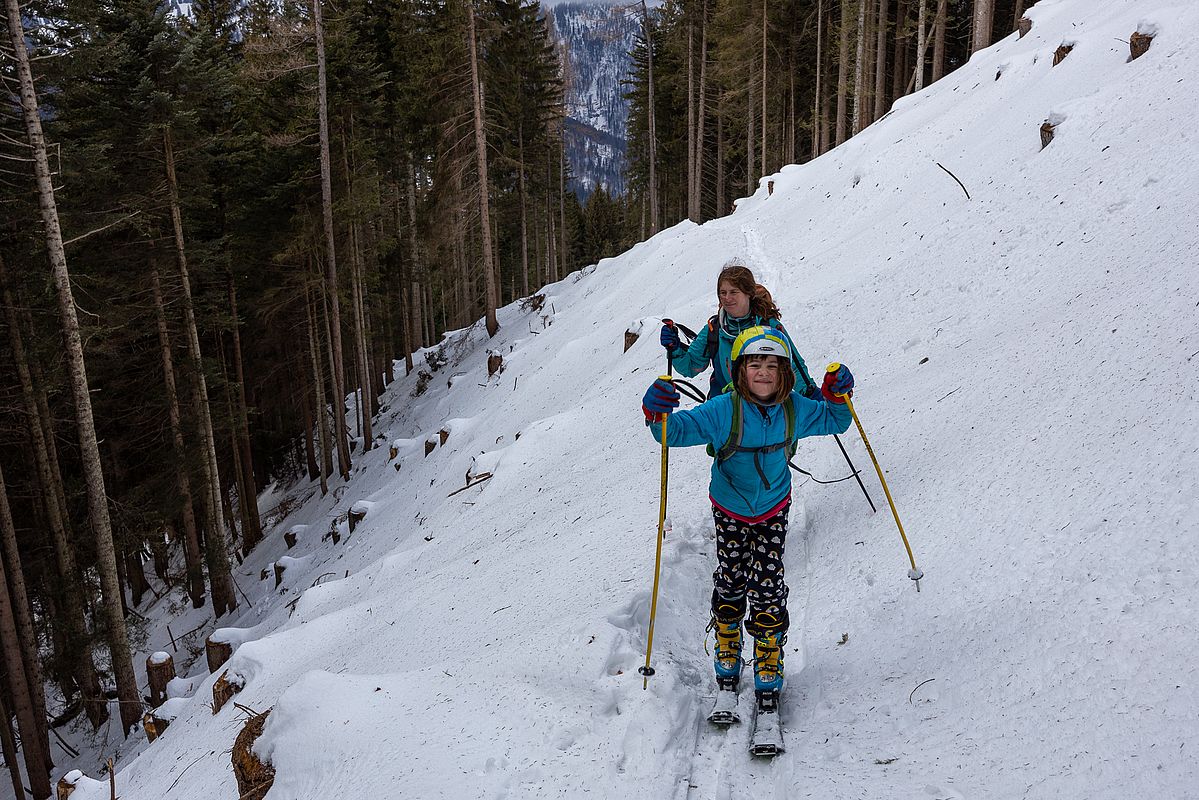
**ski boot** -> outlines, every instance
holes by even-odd
[[[754,731],[751,737],[750,752],[757,756],[772,757],[784,751],[779,711],[779,703],[783,682],[783,648],[787,635],[782,631],[775,631],[755,638],[755,708]]]
[[[737,711],[737,690],[742,664],[742,631],[740,621],[723,622],[714,616],[708,630],[715,630],[716,640],[714,666],[718,690],[715,704],[708,718],[713,724],[726,725],[740,721]]]
[[[755,638],[755,651],[754,668],[755,690],[758,694],[769,693],[777,694],[782,690],[784,677],[783,656],[783,646],[786,641],[786,634],[782,631],[774,631]]]

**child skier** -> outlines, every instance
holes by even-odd
[[[668,352],[675,370],[682,376],[694,377],[711,365],[709,399],[732,389],[731,352],[734,341],[740,333],[752,327],[761,326],[773,328],[781,334],[788,347],[797,384],[802,394],[812,399],[820,400],[819,388],[810,377],[805,363],[780,321],[781,315],[768,290],[757,282],[752,272],[746,267],[734,261],[728,263],[719,274],[717,284],[718,313],[710,318],[688,346],[684,347],[673,323],[664,324],[660,334],[660,342]]]
[[[855,382],[844,365],[831,365],[820,389],[823,401],[810,399],[795,389],[795,374],[790,367],[792,352],[782,331],[757,325],[738,334],[729,353],[734,390],[708,400],[692,409],[673,412],[679,406],[679,391],[668,378],[658,378],[644,394],[643,411],[654,438],[660,442],[666,416],[668,446],[709,445],[715,453],[709,489],[717,537],[718,566],[714,571],[710,629],[716,629],[715,670],[719,693],[711,721],[725,724],[736,721],[736,692],[742,665],[742,624],[754,641],[754,682],[759,714],[775,712],[783,681],[783,648],[789,623],[783,561],[792,483],[786,461],[800,438],[846,432],[852,419],[841,395],[849,394]],[[759,752],[780,752],[781,735],[776,749]]]

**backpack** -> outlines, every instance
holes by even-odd
[[[796,453],[798,442],[794,438],[796,414],[793,401],[789,396],[783,405],[785,417],[785,437],[783,442],[755,447],[745,447],[741,445],[743,430],[743,401],[737,392],[732,391],[732,419],[728,438],[720,448],[715,450],[710,444],[707,449],[708,455],[715,458],[718,464],[726,461],[738,452],[753,452],[755,467],[766,489],[772,488],[765,476],[758,458],[759,453],[770,453],[785,448],[788,462]]]

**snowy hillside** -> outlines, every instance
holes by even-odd
[[[584,199],[600,185],[616,196],[624,192],[626,135],[629,106],[622,83],[631,69],[631,56],[637,24],[633,11],[609,2],[571,2],[554,4],[549,10],[557,39],[561,42],[566,58],[567,156],[574,174],[573,188]]]
[[[322,499],[307,484],[286,490],[303,504],[277,524],[236,575],[251,603],[222,636],[238,644],[226,668],[245,683],[234,702],[270,714],[256,748],[277,770],[269,799],[364,798],[1192,798],[1199,797],[1199,672],[1194,624],[1199,615],[1199,300],[1194,266],[1199,253],[1198,4],[1178,0],[1040,0],[1027,37],[1009,36],[820,160],[773,175],[730,216],[698,227],[688,222],[544,290],[544,306],[503,308],[495,340],[476,327],[447,339],[448,366],[396,382],[376,428],[386,438],[356,461],[354,479]],[[644,659],[658,507],[658,448],[642,425],[640,395],[665,364],[656,329],[665,315],[697,328],[713,310],[716,271],[737,255],[771,288],[809,365],[843,360],[857,375],[856,408],[882,465],[925,579],[915,592],[901,543],[858,433],[842,436],[881,510],[873,515],[855,483],[796,483],[787,556],[792,621],[783,709],[788,751],[769,763],[748,756],[746,726],[714,731],[701,719],[715,687],[703,641],[714,556],[703,448],[671,451],[668,534],[649,691],[635,672]],[[118,753],[117,793],[124,800],[238,797],[228,754],[247,716],[231,703],[212,714],[212,685],[202,655],[173,687],[172,726],[152,745],[138,732]],[[832,440],[804,440],[795,460],[823,480],[847,470]],[[1149,53],[1129,63],[1127,39],[1136,31],[1155,34]],[[108,798],[108,784],[82,779],[72,800]],[[171,648],[162,623],[149,629],[145,653]],[[289,556],[280,588],[259,572]],[[353,503],[367,515],[351,535],[344,519]],[[503,355],[503,372],[487,377],[487,349]],[[80,767],[96,780],[108,748]],[[1041,150],[1040,127],[1054,121],[1056,138]],[[622,342],[630,325],[645,332],[626,353]],[[166,602],[140,612],[165,623]],[[1074,48],[1057,67],[1050,57],[1065,42]]]

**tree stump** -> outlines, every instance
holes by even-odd
[[[444,429],[438,430],[439,441],[440,439],[440,445],[444,446],[450,435],[449,431]]]
[[[287,549],[291,549],[296,546],[298,539],[296,532],[294,530],[290,530],[284,533],[284,538]]]
[[[497,353],[493,353],[488,356],[487,366],[489,378],[502,370],[503,366],[503,356]]]
[[[232,656],[232,644],[220,641],[214,641],[211,635],[205,639],[206,655],[210,673],[214,673]]]
[[[253,752],[253,744],[262,733],[269,710],[250,718],[239,733],[232,750],[232,764],[238,786],[239,796],[238,800],[262,800],[273,785],[275,772],[272,766],[261,761]]]
[[[143,717],[142,723],[147,736],[148,741],[152,742],[162,735],[169,726],[171,721],[155,716],[153,712],[146,712]]]
[[[398,456],[399,450],[394,444],[389,447],[389,460],[394,460]]]
[[[285,571],[285,566],[275,561],[273,567],[275,579],[274,587],[277,588],[281,585]]]
[[[1055,50],[1052,61],[1052,66],[1056,66],[1062,62],[1069,55],[1073,48],[1073,44],[1066,44],[1064,43]]]
[[[268,570],[264,567],[260,572],[260,580],[266,580],[268,576]]]
[[[1055,127],[1057,127],[1047,120],[1040,128],[1041,144],[1041,149],[1043,149],[1051,143],[1054,137]]]
[[[58,782],[56,786],[56,800],[67,800],[75,790],[77,781],[82,777],[82,773],[78,770],[72,770],[62,777]]]
[[[153,708],[157,708],[167,699],[166,688],[169,681],[176,677],[172,655],[162,651],[151,654],[147,659],[146,666],[150,692],[150,704]]]
[[[768,196],[772,195],[774,190],[774,180],[769,180],[767,184]]]
[[[1145,34],[1138,32],[1134,32],[1130,38],[1130,56],[1129,61],[1134,60],[1145,54],[1150,47],[1153,37],[1151,34]]]
[[[624,352],[626,352],[635,344],[639,337],[637,333],[627,330],[625,331],[624,338]]]
[[[366,512],[364,511],[351,508],[348,513],[347,520],[349,532],[353,533],[359,523],[365,519]]]
[[[230,699],[244,688],[244,682],[237,676],[231,677],[226,669],[213,685],[213,715],[217,714]]]
[[[424,444],[424,456],[426,457],[436,449],[436,442],[432,440],[426,440]]]
[[[1017,38],[1022,38],[1030,32],[1032,25],[1032,20],[1026,17],[1021,17],[1017,23],[1018,27],[1019,37]]]

